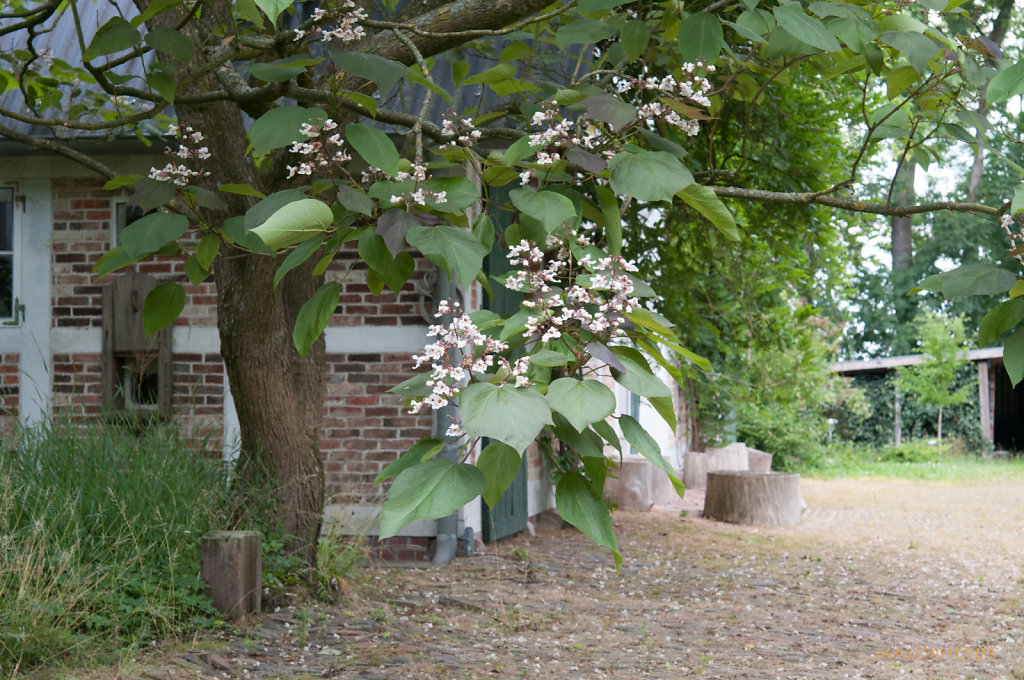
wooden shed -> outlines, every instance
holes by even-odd
[[[978,394],[982,436],[997,449],[1023,451],[1024,447],[1024,382],[1013,387],[1003,365],[1003,347],[969,350],[967,358],[976,365],[978,373]],[[925,355],[904,355],[892,357],[834,362],[829,367],[837,373],[848,376],[869,373],[886,373],[900,367],[921,363],[925,360]],[[898,432],[899,425],[898,420],[894,425]]]

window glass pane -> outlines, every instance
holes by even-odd
[[[13,189],[0,187],[0,252],[13,250],[13,224],[14,194]]]
[[[12,255],[0,255],[0,318],[8,318],[12,316],[13,312],[12,302],[13,292],[13,276]]]
[[[141,207],[137,205],[122,202],[115,204],[114,247],[122,245],[121,238],[121,234],[125,228],[140,218],[145,214]]]

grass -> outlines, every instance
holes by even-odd
[[[792,470],[811,478],[848,478],[865,477],[954,482],[1024,482],[1024,458],[1019,457],[1000,460],[985,458],[977,454],[966,452],[961,444],[954,440],[944,443],[944,453],[939,454],[937,447],[926,442],[910,442],[899,448],[887,447],[880,449],[858,446],[847,443],[833,443],[812,463],[797,466]]]
[[[0,443],[0,677],[16,677],[38,666],[115,659],[117,650],[129,649],[157,638],[174,637],[218,622],[199,576],[198,538],[211,528],[223,528],[230,511],[224,465],[184,446],[172,429],[150,428],[138,436],[115,427],[57,424],[22,431],[15,441]]]

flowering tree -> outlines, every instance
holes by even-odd
[[[431,343],[417,361],[431,369],[398,387],[414,410],[458,403],[447,435],[464,446],[460,462],[436,459],[440,440],[422,441],[383,475],[395,477],[381,524],[386,535],[414,518],[442,515],[480,492],[490,503],[506,488],[524,447],[544,430],[558,438],[567,454],[557,462],[559,509],[566,519],[616,551],[601,493],[605,471],[602,447],[619,445],[610,391],[595,374],[604,371],[675,423],[671,400],[649,366],[651,359],[676,376],[678,362],[704,363],[679,344],[669,324],[641,302],[655,291],[636,278],[619,251],[630,231],[621,218],[630,203],[665,208],[680,200],[698,211],[728,239],[741,240],[741,231],[720,197],[815,204],[890,215],[949,208],[995,216],[1006,208],[969,204],[914,205],[872,204],[843,193],[860,186],[859,168],[881,139],[898,139],[907,160],[938,138],[971,136],[952,120],[965,94],[985,86],[991,73],[978,71],[984,43],[946,36],[931,15],[962,13],[956,2],[904,3],[785,2],[675,3],[616,0],[426,0],[422,2],[326,0],[315,6],[290,0],[136,0],[130,12],[111,1],[96,28],[82,21],[83,3],[15,0],[0,15],[0,35],[16,41],[0,74],[17,102],[0,110],[0,136],[73,159],[158,210],[133,223],[97,270],[102,275],[155,255],[181,257],[193,284],[216,274],[221,351],[240,418],[243,456],[258,458],[278,479],[279,516],[294,545],[311,558],[323,499],[318,439],[324,381],[323,331],[338,304],[339,286],[322,275],[347,242],[356,242],[372,290],[399,290],[414,270],[413,251],[427,257],[464,288],[481,279],[482,260],[497,241],[518,268],[501,282],[524,295],[521,310],[507,318],[442,303]],[[715,111],[727,97],[758,105],[759,92],[797,63],[815,66],[823,78],[841,78],[860,95],[860,108],[849,127],[858,149],[845,181],[795,194],[748,186],[742,171],[725,170],[714,157],[688,157],[687,141],[702,131],[713,136]],[[70,141],[68,133],[170,138],[170,162],[144,176],[121,176]],[[147,331],[163,328],[180,313],[186,297],[179,282],[165,282],[148,295],[143,313]],[[634,447],[671,474],[652,440],[632,418],[619,415],[617,428]],[[492,186],[508,186],[514,225],[501,231],[490,219]],[[47,51],[45,37],[60,24],[79,42],[70,58]],[[997,74],[992,87],[1010,96],[1024,89],[1024,74],[1012,67]],[[411,110],[393,108],[383,96],[397,88],[423,88]],[[472,464],[470,453],[480,436],[494,440]],[[461,108],[459,90],[488,93]],[[19,124],[46,126],[52,136],[29,135]],[[442,120],[430,116],[439,98],[450,111]],[[461,57],[470,50],[482,56],[480,69]]]

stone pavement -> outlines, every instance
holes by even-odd
[[[1024,553],[1024,485],[959,486],[862,480],[857,483],[804,481],[804,495],[811,508],[802,526],[789,529],[760,529],[715,523],[677,512],[617,513],[614,521],[626,562],[617,573],[609,553],[556,522],[539,525],[535,536],[521,535],[444,567],[397,568],[385,565],[366,566],[359,589],[338,607],[291,604],[220,640],[205,640],[194,649],[125,669],[117,677],[180,680],[187,678],[546,678],[568,680],[600,678],[1024,678],[1024,602],[1020,594],[1019,556]]]

